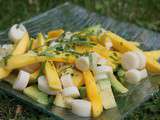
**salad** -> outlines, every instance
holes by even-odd
[[[9,29],[8,36],[12,43],[13,44],[5,44],[0,46],[0,79],[11,84],[13,88],[21,92],[30,97],[37,102],[44,105],[53,105],[64,108],[71,109],[74,114],[83,117],[98,117],[105,110],[113,108],[117,106],[114,96],[113,89],[120,94],[124,94],[129,91],[125,83],[132,84],[137,84],[142,80],[148,76],[148,74],[160,74],[160,64],[158,63],[160,51],[144,51],[138,48],[140,44],[136,42],[128,41],[110,31],[107,31],[99,25],[89,27],[75,32],[65,31],[61,29],[52,30],[47,33],[38,33],[36,37],[31,37],[23,24],[15,24]],[[50,102],[50,98],[55,98]]]

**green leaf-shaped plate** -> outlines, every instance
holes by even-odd
[[[104,28],[112,31],[129,40],[133,40],[137,41],[141,43],[144,50],[158,49],[160,46],[159,42],[160,40],[160,34],[155,32],[143,29],[131,24],[127,23],[119,22],[109,17],[100,16],[94,13],[89,12],[82,8],[78,6],[73,5],[69,3],[65,3],[38,16],[32,18],[24,22],[23,22],[32,36],[35,36],[39,32],[45,33],[50,30],[58,28],[64,28],[65,30],[76,31],[90,25],[101,24]],[[149,99],[152,95],[158,91],[158,82],[156,82],[160,77],[156,76],[152,77],[150,77],[143,81],[138,85],[133,86],[129,86],[129,92],[125,95],[120,95],[116,96],[116,101],[119,107],[109,110],[105,110],[100,117],[93,119],[100,120],[117,120],[122,119],[131,112],[142,103]],[[13,90],[11,86],[4,82],[0,82],[0,89],[10,95],[15,97],[19,100],[31,107],[35,108],[47,114],[52,115],[55,119],[82,120],[87,120],[92,118],[82,118],[72,114],[70,110],[65,109],[53,106],[52,108],[48,106],[44,106],[35,102],[30,98],[15,90]],[[2,44],[10,42],[8,39],[7,32],[8,30],[0,33],[0,43]]]

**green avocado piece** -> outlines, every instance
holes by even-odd
[[[80,97],[80,98],[85,99],[87,96],[86,91],[86,87],[79,87]]]
[[[23,92],[25,94],[33,99],[39,103],[40,103],[44,105],[48,105],[49,104],[48,95],[40,91],[36,85],[32,85],[34,86],[30,86],[24,89]]]

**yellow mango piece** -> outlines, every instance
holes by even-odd
[[[17,55],[12,56],[7,60],[7,64],[5,68],[9,70],[11,70],[24,67],[25,66],[30,65],[36,63],[42,62],[46,60],[47,60],[47,58],[43,56],[37,56],[32,54],[26,53],[27,54]]]
[[[141,50],[137,47],[134,45],[130,43],[126,40],[119,36],[111,32],[108,32],[107,34],[110,39],[111,37],[111,40],[113,44],[113,48],[122,53],[130,51],[143,51]],[[153,59],[154,58],[150,56],[146,54],[145,53],[147,61],[146,66],[147,70],[152,73],[155,74],[160,74],[160,65],[157,61]]]
[[[19,55],[25,53],[27,51],[29,44],[29,37],[28,33],[25,33],[25,34],[22,39],[22,41],[21,39],[15,48],[12,53],[12,55]]]
[[[12,56],[7,60],[7,64],[5,68],[9,70],[11,70],[24,67],[25,66],[26,66],[37,63],[46,61],[46,60],[58,62],[73,63],[75,63],[76,57],[72,55],[67,56],[64,54],[63,53],[58,55],[55,55],[55,57],[51,57],[41,56],[34,55],[30,53],[25,53],[27,54],[17,55]]]
[[[135,50],[141,50],[138,48],[133,44],[132,44],[126,40],[119,36],[109,31],[110,32],[107,32],[108,37],[111,39],[113,46],[114,49],[122,53]]]
[[[37,43],[38,45],[37,46],[39,51],[41,51],[45,49],[46,49],[45,43],[45,39],[42,33],[38,33],[37,38]]]
[[[3,69],[5,68],[0,68],[0,79],[2,79],[6,77],[10,74],[11,71],[9,70]]]
[[[83,75],[80,71],[74,69],[73,72],[73,74],[72,79],[75,86],[80,87],[84,84]]]
[[[154,74],[160,74],[160,64],[152,57],[145,54],[147,59],[147,63],[146,66],[147,70],[150,70],[148,71]]]
[[[45,67],[45,74],[48,81],[48,83],[49,87],[53,89],[53,90],[57,90],[61,91],[62,90],[62,86],[57,72],[55,67],[54,64],[49,63],[51,62],[46,62]]]
[[[149,57],[149,56],[153,58],[154,60],[158,60],[160,57],[160,50],[155,50],[153,51],[146,51],[145,54],[146,55]]]
[[[91,72],[89,71],[85,71],[87,72],[83,72],[84,80],[86,87],[87,95],[89,100],[90,100],[92,107],[92,113],[93,117],[97,117],[101,114],[103,110],[102,99],[100,95],[100,92],[99,92],[97,87],[93,76]]]
[[[64,30],[62,29],[56,29],[58,30],[49,31],[48,34],[48,38],[57,38],[61,36],[64,32]]]
[[[99,54],[105,58],[109,58],[110,51],[111,53],[112,51],[111,50],[107,50],[106,48],[99,44],[97,44],[97,45],[93,47],[93,51],[97,52]]]

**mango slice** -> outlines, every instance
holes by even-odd
[[[97,117],[101,114],[103,110],[102,99],[99,92],[97,87],[93,76],[91,72],[92,71],[85,71],[87,72],[83,72],[84,78],[85,83],[87,92],[88,99],[90,100],[92,107],[92,113],[93,117]]]
[[[27,51],[29,44],[29,37],[28,33],[25,33],[24,38],[23,36],[22,41],[21,39],[14,50],[13,49],[12,55],[19,55],[25,53]]]
[[[52,65],[51,63],[47,61],[45,65],[45,69],[46,79],[47,77],[49,87],[53,89],[54,90],[62,91],[60,90],[62,90],[62,86],[57,72],[55,67],[53,63]]]

